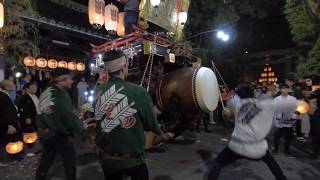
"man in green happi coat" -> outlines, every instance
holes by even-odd
[[[70,138],[79,133],[82,128],[82,123],[75,114],[71,100],[66,90],[71,88],[73,81],[68,70],[57,68],[54,73],[53,85],[46,89],[41,95],[39,99],[39,110],[37,118],[38,131],[39,139],[43,146],[43,152],[36,175],[36,180],[45,180],[48,172],[55,159],[56,154],[59,154],[62,158],[67,179],[68,180],[76,180],[76,165],[75,148]]]
[[[100,159],[106,180],[121,180],[124,174],[130,176],[132,180],[148,180],[148,170],[145,161],[145,152],[144,148],[145,144],[144,135],[144,131],[152,131],[158,135],[162,134],[160,130],[153,107],[152,101],[147,91],[143,88],[126,80],[128,73],[128,61],[122,51],[118,51],[112,50],[104,55],[103,60],[105,64],[105,73],[109,74],[110,78],[108,81],[101,84],[97,87],[94,105],[97,133],[96,140],[96,144],[101,148],[102,152]]]

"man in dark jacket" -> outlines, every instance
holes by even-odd
[[[37,120],[39,139],[43,146],[43,152],[36,175],[36,180],[42,180],[46,179],[47,173],[54,161],[56,154],[59,154],[62,158],[64,165],[67,180],[76,180],[76,164],[75,149],[73,144],[70,140],[71,137],[78,133],[81,129],[81,123],[75,114],[71,100],[66,90],[71,88],[73,82],[72,78],[69,74],[70,72],[64,69],[56,69],[53,85],[51,86],[42,93],[39,100],[39,110]]]
[[[26,85],[25,83],[26,94],[21,97],[18,108],[19,110],[21,126],[22,131],[25,132],[35,131],[36,129],[36,119],[39,102],[39,100],[37,96],[36,97],[37,88],[37,84],[35,83],[27,83]]]
[[[18,115],[16,108],[14,104],[10,98],[9,95],[15,88],[14,84],[10,81],[9,80],[5,80],[0,82],[0,157],[1,161],[7,159],[3,156],[6,156],[5,150],[5,146],[9,141],[10,135],[15,135],[19,136],[19,132]]]

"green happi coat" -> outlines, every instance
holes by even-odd
[[[152,101],[147,91],[143,88],[135,84],[113,77],[112,77],[107,84],[99,86],[96,91],[96,100],[94,104],[96,123],[97,136],[96,137],[96,143],[105,153],[116,153],[136,155],[136,158],[121,160],[114,160],[102,158],[102,165],[110,167],[109,171],[114,171],[124,169],[131,168],[145,163],[145,155],[144,148],[145,144],[144,135],[144,131],[152,131],[157,134],[160,134],[160,130],[153,107]]]
[[[63,136],[72,136],[80,131],[82,127],[82,124],[76,115],[75,115],[73,107],[72,102],[67,92],[67,91],[61,89],[55,86],[51,86],[44,91],[41,95],[39,99],[39,106],[40,112],[38,112],[37,121],[38,128],[38,132],[40,140],[44,140],[51,137],[55,135],[55,134]]]

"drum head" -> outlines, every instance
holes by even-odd
[[[204,67],[202,67],[198,69],[194,75],[194,93],[196,101],[200,108],[203,112],[209,112],[215,110],[217,107],[219,99],[219,91],[218,82],[216,76],[212,70],[208,68]]]

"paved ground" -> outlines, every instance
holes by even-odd
[[[224,129],[215,127],[213,135],[204,133],[197,134],[199,139],[196,143],[183,145],[179,144],[168,144],[164,145],[167,151],[161,154],[149,154],[147,162],[149,167],[151,180],[202,180],[207,168],[203,159],[207,159],[211,157],[215,157],[220,150],[225,147],[227,138],[230,132]],[[312,160],[307,158],[309,150],[306,145],[297,144],[293,149],[293,157],[287,157],[281,154],[275,156],[280,165],[290,180],[316,180],[320,179],[320,160]],[[270,180],[274,179],[267,167],[263,162],[254,162],[245,160],[241,160],[223,169],[219,180]],[[0,180],[33,180],[35,169],[37,164],[38,156],[31,158],[26,158],[18,163],[13,164],[8,167],[0,167]],[[78,159],[78,180],[103,180],[103,175],[100,167],[94,156],[90,155],[81,155]],[[52,169],[51,175],[53,180],[63,180],[63,167],[59,159]]]

